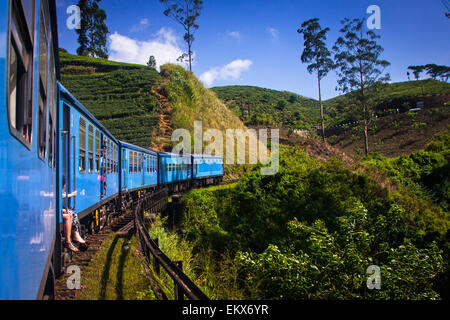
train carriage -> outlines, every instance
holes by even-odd
[[[59,83],[60,123],[61,132],[59,143],[60,150],[59,183],[61,187],[60,193],[63,189],[63,180],[65,180],[67,192],[77,191],[77,195],[68,204],[70,208],[77,212],[80,220],[84,218],[106,204],[114,203],[119,194],[119,142],[102,125]]]
[[[3,80],[0,85],[0,164],[0,201],[3,207],[0,217],[0,299],[34,299],[45,295],[48,275],[53,273],[51,260],[55,239],[56,213],[56,156],[55,147],[57,106],[58,48],[56,10],[55,1],[9,0],[0,0],[0,75]]]
[[[166,153],[159,153],[159,159],[158,184],[163,184],[168,185],[169,189],[174,191],[178,191],[184,189],[189,186],[189,182],[191,178],[192,174],[191,165],[191,155],[182,155]]]
[[[196,185],[212,184],[217,183],[221,181],[224,174],[224,165],[223,158],[219,156],[205,155],[192,155],[192,178]]]
[[[158,154],[154,151],[146,149],[121,141],[120,143],[121,161],[121,191],[124,193],[132,193],[156,188],[158,183],[157,178],[157,168],[158,170],[157,162]]]

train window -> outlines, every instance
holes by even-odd
[[[89,125],[88,128],[88,167],[89,173],[93,173],[94,171],[94,130],[92,125]]]
[[[39,97],[39,101],[38,124],[38,153],[39,157],[43,160],[45,159],[46,151],[46,125],[47,125],[46,121],[47,103],[45,97],[46,96],[41,93]],[[42,87],[41,86],[40,91],[42,91]]]
[[[48,50],[49,28],[49,18],[47,1],[42,1],[41,4],[40,18],[39,51],[39,102],[38,125],[38,151],[40,159],[45,159],[46,154],[47,132],[47,107],[48,64]]]
[[[129,151],[129,173],[132,173],[133,171],[133,156],[132,151]]]
[[[117,174],[119,170],[118,169],[119,159],[118,150],[117,146],[114,146],[115,150],[115,166],[116,164],[115,173]]]
[[[134,152],[134,173],[137,173],[137,152]]]
[[[117,173],[117,152],[116,145],[113,145],[114,155],[114,165],[113,172],[116,173]]]
[[[27,6],[23,6],[22,2],[17,1],[13,1],[11,7],[10,32],[9,57],[8,93],[8,114],[9,118],[10,132],[26,146],[31,150],[32,134],[32,101],[33,51],[34,9],[35,1],[28,1]],[[21,17],[25,16],[25,20]]]
[[[114,169],[114,151],[113,147],[114,147],[110,139],[109,141],[109,145],[110,151],[109,149],[110,155],[110,173],[113,173]]]
[[[100,141],[100,135],[98,130],[95,130],[95,169],[96,173],[99,173],[100,167],[100,154],[101,150]]]
[[[138,158],[138,172],[141,173],[142,161],[142,155],[143,154],[139,153]]]
[[[81,117],[79,119],[79,169],[80,173],[85,173],[86,171],[86,120]]]
[[[111,140],[108,140],[109,144],[109,153],[110,159],[109,166],[109,173],[111,173],[113,172],[114,162],[114,154],[113,145]]]
[[[116,174],[120,173],[119,172],[119,151],[118,146],[115,146],[116,152]]]
[[[56,77],[55,56],[53,51],[54,47],[52,41],[50,43],[50,68],[49,99],[49,117],[48,136],[49,140],[48,144],[49,152],[49,166],[52,167],[56,165],[55,152],[55,147],[56,139],[53,138],[56,134],[56,129],[54,124],[54,120],[56,115]]]
[[[110,149],[109,140],[107,139],[105,139],[106,153],[106,169],[109,174],[110,170],[110,152],[109,147]]]
[[[53,117],[52,112],[50,107],[50,111],[48,125],[48,161],[50,168],[53,167]]]

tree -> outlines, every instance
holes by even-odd
[[[445,14],[446,17],[450,19],[450,6],[448,4],[448,0],[447,3],[443,0],[441,0],[442,3],[446,9],[447,12]]]
[[[106,14],[104,10],[100,8],[98,4],[101,0],[79,0],[78,4],[81,14],[81,22],[80,29],[77,29],[79,48],[76,50],[78,55],[102,58],[107,59],[108,57],[108,51],[106,45],[108,29],[104,21],[106,20]]]
[[[424,71],[425,67],[423,66],[409,66],[407,69],[412,71],[414,76],[416,80],[419,80],[420,76],[420,74]]]
[[[325,42],[327,33],[330,29],[328,28],[322,29],[318,21],[319,21],[318,17],[304,22],[301,26],[301,29],[296,30],[298,33],[303,34],[304,42],[304,49],[301,58],[302,63],[309,63],[307,70],[311,75],[314,71],[317,75],[318,85],[322,128],[322,136],[324,142],[325,140],[325,131],[324,110],[321,95],[321,79],[327,75],[329,71],[333,68],[334,64],[331,58],[330,59],[331,54],[327,48]]]
[[[149,57],[149,61],[147,63],[148,66],[152,68],[156,68],[156,64],[157,65],[155,57],[152,55]]]
[[[410,73],[408,70],[407,75],[408,81],[410,81]]]
[[[390,77],[389,73],[384,74],[384,69],[390,65],[388,61],[380,59],[380,55],[385,50],[375,41],[381,37],[377,35],[371,30],[363,31],[364,19],[345,19],[340,22],[344,25],[340,32],[344,35],[339,37],[334,46],[335,58],[337,68],[338,82],[338,89],[344,93],[355,91],[354,93],[359,113],[362,117],[364,129],[364,134],[365,154],[367,155],[369,151],[368,138],[368,127],[370,123],[376,95],[376,87],[384,82],[388,81]]]
[[[434,79],[441,78],[442,81],[447,82],[448,79],[450,75],[450,68],[446,66],[433,64],[428,64],[424,66],[424,68],[427,72],[427,74],[431,76]]]
[[[165,5],[166,9],[164,13],[166,16],[171,18],[178,23],[182,25],[185,31],[184,39],[188,46],[188,53],[187,53],[189,65],[189,70],[192,71],[192,45],[195,39],[194,35],[196,30],[198,30],[199,26],[196,22],[198,18],[203,7],[203,0],[160,0],[161,3]]]

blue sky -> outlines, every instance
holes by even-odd
[[[294,92],[307,97],[318,98],[316,78],[307,72],[306,65],[301,64],[300,59],[304,41],[296,31],[304,21],[318,16],[322,27],[329,27],[328,44],[330,50],[339,35],[340,21],[344,18],[368,18],[366,11],[370,5],[378,5],[381,10],[381,30],[376,31],[381,37],[379,43],[386,49],[381,57],[392,63],[388,70],[393,82],[406,81],[407,66],[431,63],[450,65],[450,19],[445,18],[442,0],[387,0],[383,1],[347,0],[304,1],[299,0],[205,0],[193,49],[195,56],[193,71],[208,87],[228,85],[251,85]],[[184,33],[182,27],[163,15],[164,7],[156,0],[103,0],[100,4],[107,14],[107,24],[109,29],[108,44],[111,60],[139,63],[145,63],[151,54],[155,55],[158,63],[175,62],[178,56],[187,51],[183,38]],[[72,4],[76,4],[78,0],[57,0],[60,46],[75,54],[77,47],[77,34],[66,27],[66,21],[69,17],[65,10]],[[323,81],[323,98],[330,98],[337,95],[335,73],[331,72]]]

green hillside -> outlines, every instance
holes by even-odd
[[[173,130],[182,128],[189,130],[193,139],[194,121],[203,121],[203,130],[212,129],[218,129],[226,138],[226,129],[241,129],[246,130],[244,123],[218,98],[214,92],[204,87],[194,74],[179,66],[168,64],[161,66],[161,73],[149,67],[73,55],[62,49],[60,53],[61,69],[61,82],[113,135],[122,140],[144,147],[170,151],[174,143],[170,141]],[[231,177],[243,170],[241,166],[227,166],[227,171]],[[247,155],[251,152],[256,154],[256,150],[247,150]]]
[[[294,93],[249,86],[227,86],[223,87],[216,87],[212,89],[226,104],[233,112],[243,119],[247,125],[270,125],[288,127],[294,127],[300,129],[309,129],[310,127],[318,124],[320,116],[318,103],[316,100],[303,97]]]
[[[294,93],[249,86],[225,86],[212,88],[228,107],[244,120],[247,125],[272,125],[302,129],[307,129],[320,124],[319,104],[317,100],[303,97]],[[380,110],[414,108],[416,99],[430,99],[450,94],[450,84],[432,79],[427,80],[402,82],[384,85],[376,94],[375,100]],[[353,92],[324,101],[325,109],[326,126],[330,127],[342,123],[357,120],[357,115],[353,106]]]
[[[122,140],[144,147],[149,147],[153,141],[152,134],[158,123],[159,105],[151,89],[160,83],[161,77],[155,69],[142,66],[121,63],[105,60],[72,55],[62,51],[60,55],[61,67],[61,82],[113,135]]]
[[[441,96],[450,95],[450,84],[440,81],[432,79],[425,79],[427,80],[402,82],[383,85],[376,93],[375,98],[379,111],[394,109],[401,109],[405,110],[416,107],[415,102],[417,100],[430,99]],[[328,127],[341,123],[352,121],[358,119],[353,106],[354,93],[349,93],[325,101],[327,122]],[[441,105],[436,105],[432,107],[441,107]]]

